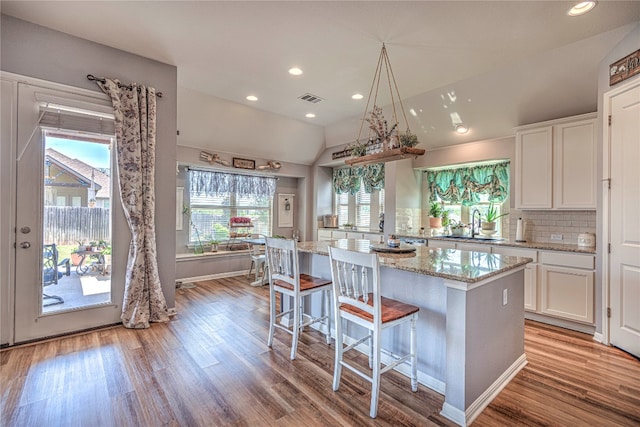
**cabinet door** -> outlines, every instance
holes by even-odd
[[[524,289],[524,306],[525,310],[532,311],[537,311],[537,264],[530,263],[525,266]]]
[[[343,231],[332,231],[331,235],[333,240],[344,239],[348,238],[347,237],[347,232]]]
[[[346,235],[348,239],[362,239],[363,237],[363,233],[355,232],[347,232]]]
[[[561,209],[596,209],[597,159],[597,152],[595,126],[595,120],[584,120],[575,122],[563,124],[554,126],[554,207]]]
[[[540,312],[546,314],[571,320],[593,324],[594,320],[594,272],[590,270],[541,265],[540,269],[541,277],[540,283],[541,293],[541,303]]]
[[[382,241],[383,236],[382,234],[370,233],[363,233],[363,237],[361,238],[369,240],[374,243],[375,243],[379,242],[382,243],[383,239]]]
[[[552,125],[540,128],[518,131],[516,135],[516,157],[515,162],[516,200],[515,204],[517,209],[552,209],[552,186],[553,182],[552,173]]]

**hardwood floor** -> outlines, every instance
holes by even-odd
[[[272,351],[266,347],[268,328],[268,288],[251,288],[245,277],[199,282],[197,288],[176,290],[178,316],[168,324],[155,324],[149,330],[132,330],[116,327],[3,350],[0,354],[0,426],[321,426],[400,425],[405,426],[454,425],[439,414],[444,397],[421,385],[417,393],[410,392],[409,379],[395,372],[383,375],[378,416],[374,421],[368,415],[370,384],[345,370],[339,392],[331,391],[334,351],[317,331],[304,332],[301,337],[296,361],[289,361],[290,336],[277,330]],[[594,343],[590,336],[528,321],[525,328],[525,344],[529,363],[477,419],[473,426],[640,426],[640,361],[619,350]]]

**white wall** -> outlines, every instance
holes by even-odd
[[[154,87],[165,95],[157,102],[156,199],[156,220],[159,273],[168,306],[173,308],[175,301],[175,194],[177,79],[177,70],[175,66],[168,65],[19,20],[2,14],[0,29],[1,33],[0,66],[3,71],[86,89],[101,93],[97,85],[86,78],[87,74],[114,77],[126,82],[133,81]],[[114,250],[114,269],[111,280],[124,280],[130,235],[121,209],[114,212],[113,240]],[[2,216],[2,230],[12,229],[12,225]],[[10,286],[3,282],[1,286]]]
[[[216,150],[272,160],[310,165],[324,149],[324,129],[320,126],[313,125],[261,110],[181,87],[178,94],[178,127],[181,132],[177,142],[181,145],[209,150]]]

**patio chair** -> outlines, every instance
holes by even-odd
[[[59,280],[65,275],[70,277],[70,261],[67,257],[61,261],[58,261],[58,252],[56,244],[47,244],[43,246],[43,288],[52,285],[57,285]],[[43,303],[43,307],[64,303],[64,299],[62,297],[55,295],[49,295],[43,292],[43,300],[54,300],[47,303]],[[64,267],[61,272],[60,267]]]

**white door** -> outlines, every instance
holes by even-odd
[[[611,310],[610,331],[610,340],[611,344],[640,357],[640,166],[640,84],[611,98],[610,155],[611,169],[610,216],[610,240],[611,244],[610,267],[610,306]]]
[[[95,196],[100,189],[114,188],[103,180],[101,187],[97,182],[99,170],[80,160],[88,154],[82,149],[62,157],[52,157],[49,150],[45,156],[46,135],[63,135],[105,143],[110,138],[98,134],[101,120],[108,121],[99,113],[107,111],[108,102],[96,95],[91,96],[19,83],[17,94],[17,133],[15,166],[16,176],[15,198],[16,202],[15,293],[14,342],[17,343],[119,322],[123,285],[110,280],[104,261],[105,250],[96,248],[90,251],[79,251],[77,242],[70,243],[63,230],[54,236],[45,233],[45,206],[58,208],[57,204],[69,200],[68,209],[74,210],[73,200],[84,200],[89,210],[87,197]],[[62,262],[62,256],[58,257],[59,266],[54,264],[53,270],[47,270],[47,264],[51,259],[50,249],[55,242],[57,254],[66,246],[69,259],[74,251],[85,254],[83,264],[74,266]],[[73,287],[63,293],[62,280],[78,280]],[[97,133],[70,132],[68,128],[88,128]],[[83,230],[90,231],[99,226],[94,223],[83,225]],[[104,194],[104,204],[109,204],[110,198]],[[71,304],[72,299],[89,302]],[[80,280],[93,278],[87,285]],[[42,123],[48,123],[49,130],[45,130]],[[86,115],[87,111],[95,112],[97,115]],[[110,228],[110,218],[104,226]],[[91,128],[91,123],[97,124],[97,128]],[[50,279],[56,277],[56,281],[52,284]]]

